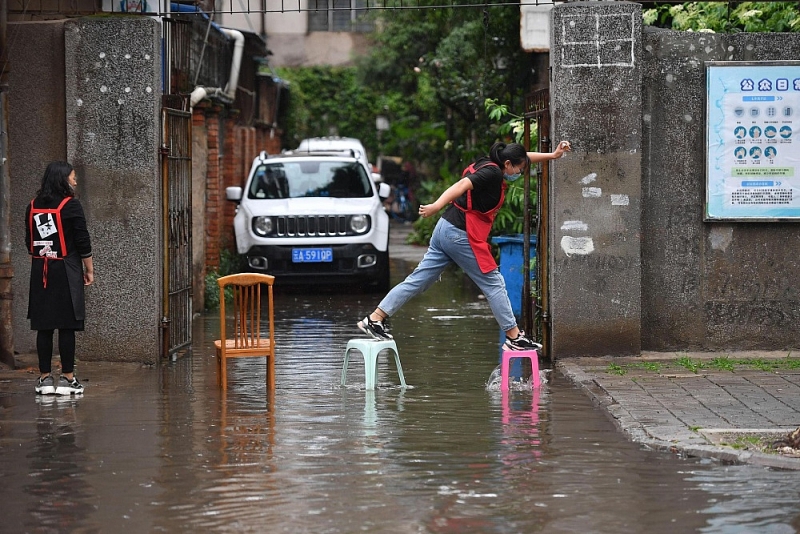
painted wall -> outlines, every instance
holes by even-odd
[[[637,354],[643,350],[787,350],[800,348],[800,287],[795,274],[800,268],[800,223],[758,223],[704,222],[705,180],[705,60],[747,61],[800,59],[800,34],[713,34],[641,29],[640,5],[621,2],[575,2],[554,6],[552,22],[551,83],[552,140],[570,139],[574,152],[552,164],[550,189],[552,356]]]
[[[800,347],[800,288],[796,274],[800,269],[800,223],[703,222],[705,186],[705,61],[748,61],[800,59],[800,34],[713,34],[650,30],[643,34],[643,160],[647,163],[642,177],[643,204],[642,265],[643,273],[643,348],[650,350],[712,350],[787,349]]]
[[[367,52],[370,46],[368,34],[352,32],[308,32],[308,11],[309,5],[313,6],[313,0],[287,0],[280,3],[268,0],[267,9],[272,11],[267,13],[225,13],[225,8],[221,8],[220,21],[221,26],[257,33],[266,32],[267,46],[272,54],[269,60],[272,67],[291,66],[317,66],[321,65],[340,66],[352,65],[354,58]],[[234,10],[242,8],[234,3]],[[275,12],[282,8],[284,12]]]

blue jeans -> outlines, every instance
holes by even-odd
[[[434,230],[429,247],[420,263],[406,279],[391,290],[377,307],[389,316],[393,315],[411,298],[425,291],[435,282],[450,263],[455,263],[474,281],[486,297],[495,318],[503,331],[507,331],[517,326],[503,277],[497,268],[485,274],[481,272],[474,254],[470,246],[466,232],[455,227],[444,219],[440,219]]]

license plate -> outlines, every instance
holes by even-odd
[[[305,263],[328,262],[333,262],[332,248],[294,248],[292,251],[292,261],[295,263]]]

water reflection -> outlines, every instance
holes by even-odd
[[[32,448],[26,455],[29,471],[23,490],[31,498],[27,505],[27,515],[24,525],[29,531],[79,531],[93,510],[90,503],[95,495],[94,489],[87,482],[85,475],[88,466],[85,446],[78,443],[79,420],[76,412],[82,399],[49,395],[35,397],[38,407],[35,424],[36,434]]]

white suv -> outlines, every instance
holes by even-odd
[[[366,150],[360,141],[357,138],[332,136],[333,137],[319,137],[306,139],[302,140],[294,152],[299,153],[304,152],[309,154],[322,152],[349,151],[357,157],[371,175],[371,166],[368,161]]]
[[[340,151],[295,151],[269,157],[264,151],[254,161],[244,188],[231,186],[226,189],[226,199],[239,203],[234,220],[234,228],[238,253],[246,256],[250,270],[271,274],[288,283],[326,283],[346,282],[369,286],[381,292],[389,289],[389,258],[388,253],[389,219],[381,201],[389,195],[389,184],[375,184],[356,150]]]

